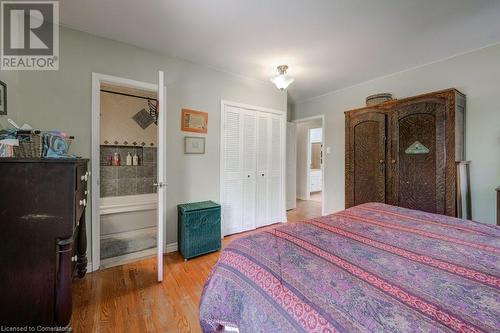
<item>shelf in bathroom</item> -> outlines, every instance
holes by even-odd
[[[108,165],[102,164],[99,166],[104,167],[126,167],[137,166],[135,167],[143,166],[143,164],[135,165],[121,165],[117,166],[113,165]]]

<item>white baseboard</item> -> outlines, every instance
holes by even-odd
[[[169,253],[178,251],[178,243],[176,242],[168,244],[167,243],[166,249],[166,253]]]

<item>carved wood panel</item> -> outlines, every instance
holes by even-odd
[[[349,189],[349,205],[351,206],[369,202],[385,202],[386,187],[385,170],[386,170],[385,163],[386,149],[385,145],[386,125],[386,116],[381,113],[365,113],[353,117],[349,122],[349,153],[348,162],[345,167],[350,168],[350,177],[349,181],[352,185]]]
[[[393,187],[392,200],[398,206],[436,213],[445,214],[445,139],[444,116],[445,108],[442,100],[428,100],[407,104],[397,109],[393,116],[393,133],[392,137],[393,145],[392,159],[395,171],[392,178]]]

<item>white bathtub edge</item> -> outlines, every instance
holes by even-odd
[[[101,198],[100,203],[100,215],[105,215],[121,213],[136,211],[153,210],[157,209],[157,193],[152,194],[134,195],[130,196],[110,197]]]

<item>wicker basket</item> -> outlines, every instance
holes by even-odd
[[[377,105],[382,103],[393,99],[392,94],[388,93],[381,93],[379,94],[371,95],[367,97],[366,98],[366,105],[368,106],[372,106]]]
[[[19,146],[14,146],[14,157],[23,158],[39,158],[42,156],[43,146],[43,141],[41,133],[38,131],[34,131],[32,132],[19,134],[18,136],[22,141],[19,142]]]
[[[216,251],[221,248],[221,210],[220,205],[210,201],[178,205],[178,246],[181,253],[185,259]]]

